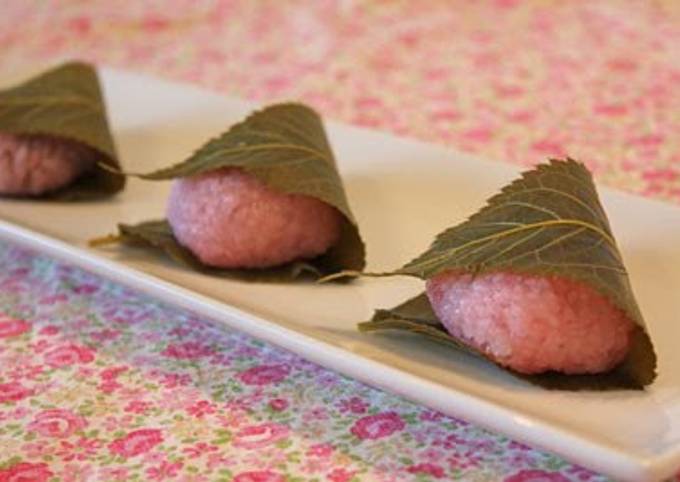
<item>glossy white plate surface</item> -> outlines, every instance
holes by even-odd
[[[95,250],[86,247],[86,240],[111,232],[118,221],[133,222],[162,216],[169,183],[131,181],[124,193],[113,200],[79,204],[48,203],[12,200],[0,200],[0,237],[13,240],[151,294],[298,353],[311,360],[381,388],[559,454],[568,459],[620,479],[635,481],[659,480],[680,467],[680,313],[680,208],[604,189],[600,190],[629,270],[632,282],[659,356],[659,378],[646,392],[571,393],[546,391],[517,380],[486,363],[426,341],[395,336],[358,334],[354,324],[369,318],[374,308],[392,306],[423,289],[420,281],[405,278],[360,281],[351,285],[275,284],[244,283],[199,275],[140,250],[117,247]],[[352,206],[368,247],[369,270],[395,268],[425,249],[438,231],[464,219],[503,184],[517,176],[518,168],[474,159],[451,150],[339,124],[326,124]],[[191,87],[105,68],[102,73],[111,119],[123,164],[132,170],[142,171],[180,161],[205,140],[221,132],[256,106]]]

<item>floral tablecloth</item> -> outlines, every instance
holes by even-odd
[[[586,161],[601,183],[680,203],[680,2],[673,0],[568,2],[501,0],[478,2],[450,1],[228,1],[164,0],[143,2],[3,0],[0,6],[0,72],[75,57],[193,82],[233,95],[265,101],[298,98],[312,104],[328,117],[449,145],[483,156],[528,165],[550,156],[567,154]],[[550,455],[340,376],[279,349],[22,248],[0,242],[0,481],[148,480],[266,482],[381,480],[558,481],[607,479]]]

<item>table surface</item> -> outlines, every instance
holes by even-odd
[[[0,20],[0,71],[10,71],[76,57],[195,83],[233,95],[265,102],[297,98],[314,106],[327,117],[447,145],[488,158],[529,165],[550,156],[570,155],[587,163],[601,183],[672,202],[680,202],[680,2],[674,0],[565,2],[500,0],[480,2],[286,1],[190,1],[105,2],[4,0]],[[281,350],[17,246],[0,244],[0,381],[0,480],[151,480],[264,482],[380,480],[558,481],[607,479],[555,457],[353,381]]]

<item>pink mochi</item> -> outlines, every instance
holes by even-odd
[[[94,165],[97,155],[96,151],[75,141],[43,135],[19,135],[0,133],[0,194],[11,195],[41,195],[61,188],[71,183],[78,177]]]
[[[520,373],[531,374],[553,371],[569,374],[589,374],[606,372],[618,365],[625,357],[631,345],[634,323],[608,299],[584,283],[553,276],[536,276],[498,272],[474,276],[450,271],[440,274],[427,281],[427,295],[438,318],[450,333],[502,365]]]
[[[224,168],[198,175],[174,181],[168,201],[167,217],[177,241],[187,248],[206,265],[225,268],[264,268],[283,264],[295,260],[313,258],[324,253],[337,242],[340,236],[342,216],[335,208],[315,198],[303,195],[279,192],[267,186],[255,177],[236,168]]]

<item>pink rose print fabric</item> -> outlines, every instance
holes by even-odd
[[[107,1],[3,0],[0,18],[0,73],[12,73],[73,57],[193,83],[235,96],[263,102],[298,99],[311,104],[326,117],[441,144],[485,158],[525,165],[568,154],[586,162],[600,182],[655,198],[680,202],[680,13],[676,0],[631,1],[483,0],[478,2],[347,0],[268,2],[256,0],[150,0],[120,3]],[[0,242],[0,457],[0,481],[177,481],[181,482],[424,481],[454,480],[521,482],[605,481],[604,477],[547,454],[335,374],[271,346],[20,247]]]
[[[0,316],[0,338],[6,338],[15,337],[20,335],[30,330],[32,326],[24,320],[18,320],[5,316]]]
[[[109,448],[110,452],[126,459],[132,457],[148,452],[155,446],[162,442],[162,432],[157,429],[142,429],[128,433],[124,437],[118,438],[109,444]]]
[[[55,409],[45,410],[37,414],[33,421],[27,427],[29,431],[33,431],[45,437],[65,438],[70,436],[77,431],[82,429],[87,425],[87,421],[82,417],[68,410]]]
[[[19,401],[33,394],[33,391],[27,388],[17,381],[12,382],[0,384],[0,403],[14,402]]]
[[[290,370],[286,365],[260,365],[247,370],[244,372],[239,374],[238,377],[244,384],[262,386],[280,382],[287,376]]]
[[[22,462],[13,465],[6,469],[0,469],[0,482],[47,482],[54,475],[45,463],[34,464]]]
[[[370,439],[378,439],[389,436],[393,433],[402,430],[405,426],[400,416],[394,412],[389,412],[366,416],[360,419],[352,426],[351,431],[354,435],[363,440]]]
[[[553,157],[569,155],[587,163],[601,182],[638,193],[680,202],[680,76],[680,7],[677,0],[593,0],[589,1],[521,0],[440,1],[326,0],[291,2],[268,2],[260,0],[150,0],[130,2],[123,8],[111,1],[41,0],[4,0],[0,26],[0,72],[11,72],[23,66],[52,63],[61,58],[75,57],[197,84],[235,96],[265,102],[302,99],[330,118],[447,145],[490,159],[528,165]]]
[[[74,344],[67,344],[48,350],[44,355],[44,362],[51,367],[55,368],[66,367],[75,364],[92,362],[94,358],[92,351],[86,347],[79,346]]]

